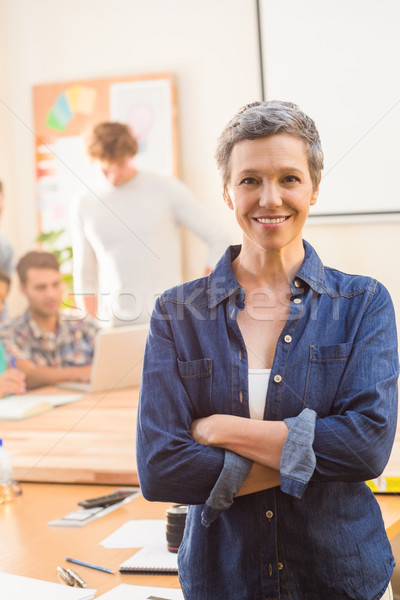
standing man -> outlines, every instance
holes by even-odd
[[[212,267],[226,248],[228,242],[226,234],[206,208],[199,203],[187,187],[177,179],[143,171],[137,171],[133,159],[138,149],[138,144],[127,125],[114,122],[104,122],[94,128],[87,142],[87,151],[90,158],[99,163],[106,180],[101,189],[88,192],[79,199],[73,211],[72,238],[74,257],[74,288],[76,301],[85,306],[89,313],[110,325],[123,325],[148,321],[155,299],[164,289],[181,282],[181,250],[179,225],[184,225],[208,243],[208,267]]]
[[[8,359],[13,358],[19,370],[26,374],[26,388],[34,388],[69,381],[89,381],[97,327],[94,320],[89,316],[83,318],[80,311],[60,312],[63,290],[63,286],[58,261],[54,255],[48,252],[32,251],[22,257],[17,264],[17,270],[20,281],[21,290],[28,300],[28,308],[22,315],[6,321],[0,328],[0,340],[3,344]]]

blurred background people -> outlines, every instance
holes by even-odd
[[[57,259],[51,252],[31,251],[24,255],[16,265],[22,291],[28,302],[28,308],[22,315],[4,322],[0,328],[0,338],[4,346],[7,358],[13,358],[17,367],[26,374],[26,382],[28,389],[48,385],[53,385],[66,381],[89,381],[97,327],[95,321],[89,316],[83,317],[79,311],[61,311],[63,285]]]
[[[11,244],[4,236],[0,234],[0,270],[4,271],[7,275],[11,277],[14,271],[16,262],[14,249]],[[2,181],[0,179],[0,220],[2,215],[4,206],[4,189]],[[8,313],[7,309],[7,305],[3,300],[2,307],[0,313],[0,319],[4,318]]]
[[[4,270],[0,268],[0,320],[6,316],[5,311],[5,302],[10,288],[11,280],[10,276]]]
[[[75,298],[79,306],[85,306],[91,315],[97,314],[108,325],[123,325],[148,321],[156,297],[166,288],[181,282],[181,247],[179,226],[184,225],[208,244],[207,273],[228,245],[227,235],[221,226],[204,206],[196,200],[191,191],[178,179],[135,169],[134,157],[139,147],[128,125],[115,122],[104,122],[95,126],[87,140],[87,153],[92,160],[98,162],[105,178],[101,187],[85,194],[79,198],[73,211],[71,231],[74,257],[73,273]]]
[[[20,394],[26,392],[25,381],[25,374],[14,368],[10,368],[4,346],[0,342],[0,399],[10,394]],[[0,320],[3,316],[3,309],[6,297],[9,291],[10,283],[10,276],[0,268]]]
[[[15,255],[14,250],[11,244],[4,236],[0,234],[0,269],[4,270],[7,274],[11,276],[15,268]],[[3,213],[4,205],[4,189],[2,181],[0,181],[0,219]]]

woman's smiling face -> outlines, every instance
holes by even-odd
[[[318,189],[314,190],[310,174],[305,143],[297,137],[285,134],[279,134],[268,137],[260,138],[254,140],[243,140],[235,144],[231,157],[231,174],[230,181],[224,193],[225,201],[235,213],[237,221],[243,232],[243,244],[260,247],[260,249],[276,251],[296,244],[302,240],[302,231],[310,208],[317,200]]]

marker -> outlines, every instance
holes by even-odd
[[[105,572],[112,574],[115,574],[115,571],[111,569],[96,565],[82,561],[75,559],[67,557],[65,560],[72,563],[82,566]]]
[[[15,360],[15,359],[12,355],[9,359],[9,363],[12,369],[17,370],[17,366]]]

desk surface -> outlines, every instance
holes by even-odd
[[[106,486],[26,483],[22,485],[23,494],[15,498],[13,502],[0,505],[0,570],[19,575],[57,582],[56,566],[71,567],[64,559],[69,556],[111,568],[117,571],[116,576],[83,567],[73,567],[85,580],[89,587],[96,588],[99,596],[121,583],[149,586],[179,588],[178,578],[174,575],[144,575],[122,574],[118,572],[118,565],[135,553],[135,549],[112,549],[101,547],[98,543],[127,521],[133,519],[156,518],[164,519],[166,508],[170,505],[163,503],[149,503],[141,497],[136,498],[131,502],[81,528],[71,527],[51,527],[46,524],[50,521],[59,518],[76,508],[77,501],[90,497],[110,492],[113,488]],[[400,530],[400,499],[395,496],[377,496],[378,501],[381,505],[389,538],[393,538]]]
[[[116,530],[125,522],[133,519],[156,518],[164,519],[166,508],[170,505],[163,503],[150,503],[139,497],[110,513],[82,527],[55,527],[46,525],[49,521],[61,517],[77,507],[77,502],[86,498],[108,493],[114,489],[109,486],[68,485],[64,484],[22,484],[23,493],[12,502],[0,505],[0,570],[19,575],[55,582],[59,582],[56,573],[57,566],[74,569],[80,574],[90,587],[98,590],[97,597],[121,583],[162,587],[179,588],[178,576],[174,575],[144,575],[122,574],[118,572],[118,566],[136,552],[136,549],[111,549],[100,546],[99,542]],[[84,567],[73,566],[65,561],[66,556],[108,567],[117,571],[116,576]]]
[[[12,455],[14,479],[26,481],[109,484],[114,485],[137,485],[138,481],[136,467],[135,444],[136,419],[138,396],[138,388],[127,388],[103,393],[87,394],[77,402],[55,408],[45,413],[20,421],[1,421],[1,435],[5,445]],[[47,388],[37,391],[43,393],[62,393],[54,388]]]
[[[136,467],[135,446],[136,417],[138,397],[138,388],[129,388],[110,392],[85,395],[82,400],[50,411],[26,420],[9,422],[1,421],[1,430],[5,445],[12,453],[14,478],[23,481],[108,484],[113,485],[138,485]],[[388,535],[390,539],[400,533],[400,496],[392,495],[376,495],[382,511]],[[400,427],[396,436],[396,442],[388,468],[400,473]],[[72,501],[68,500],[64,509],[59,509],[59,497],[54,503],[54,516],[47,519],[56,518],[69,511]],[[101,495],[101,488],[89,488],[80,498]],[[69,489],[69,486],[48,486],[52,490],[51,497],[61,488]],[[53,501],[49,498],[45,505],[53,506]],[[6,510],[14,511],[16,504]],[[1,514],[6,509],[0,505]],[[49,388],[48,393],[56,391]],[[27,489],[45,489],[32,487]],[[32,492],[27,491],[25,497]],[[87,531],[87,526],[81,529]]]

